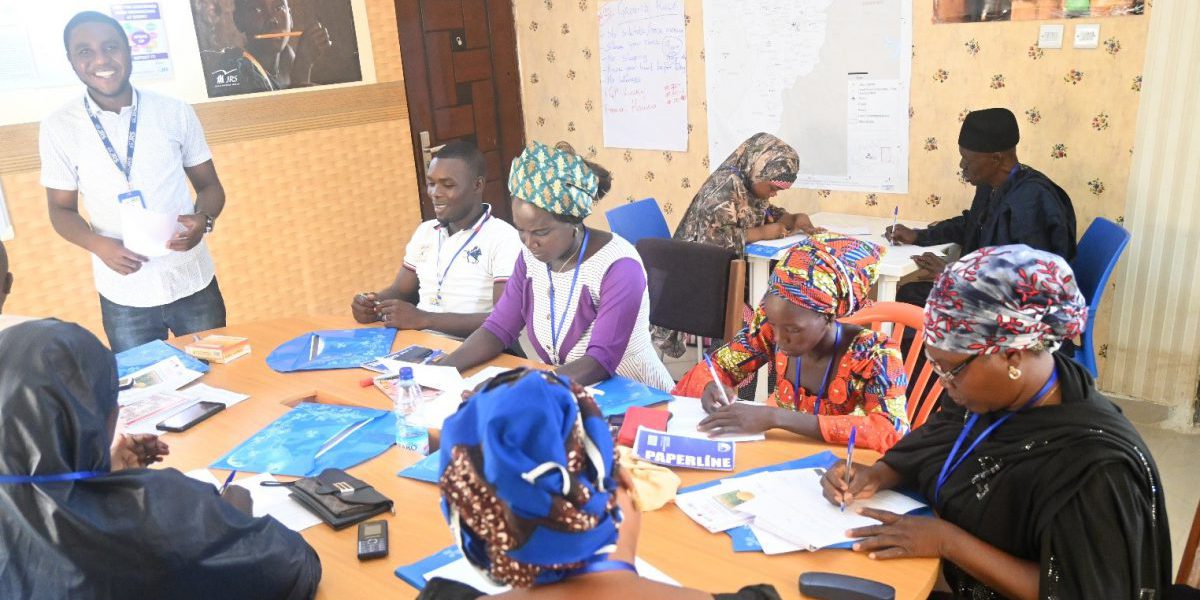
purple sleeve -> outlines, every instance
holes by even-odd
[[[483,322],[482,327],[497,337],[506,348],[518,339],[521,331],[525,324],[526,291],[528,287],[527,269],[523,253],[519,254],[513,267],[512,274],[505,285],[504,291],[489,317]]]
[[[633,258],[624,258],[613,263],[603,277],[600,292],[600,301],[589,344],[585,354],[600,363],[610,374],[614,374],[624,355],[639,313],[646,286],[646,277],[643,267]]]

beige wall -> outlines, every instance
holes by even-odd
[[[836,211],[888,217],[896,204],[905,218],[932,220],[953,215],[968,207],[973,191],[958,179],[957,136],[960,116],[967,110],[1004,105],[1018,115],[1022,130],[1020,158],[1046,173],[1068,191],[1074,202],[1081,234],[1095,216],[1118,220],[1123,219],[1149,17],[1086,19],[1101,25],[1101,47],[1090,51],[1069,48],[1074,21],[1065,21],[1068,48],[1038,52],[1035,46],[1040,22],[933,25],[931,0],[915,0],[910,139],[910,193],[904,195],[790,190],[779,195],[782,206],[794,211]],[[684,0],[688,52],[689,152],[630,151],[603,147],[597,23],[598,0],[522,0],[515,3],[527,138],[552,142],[564,139],[614,172],[614,190],[598,210],[626,200],[655,196],[673,228],[709,172],[708,163],[719,164],[725,157],[707,157],[702,0]],[[1098,343],[1105,344],[1110,301],[1099,315]],[[1057,144],[1062,144],[1065,157],[1052,158]],[[1076,82],[1067,75],[1074,69],[1083,75]],[[600,214],[590,224],[606,227]]]
[[[1196,258],[1200,251],[1200,209],[1196,207],[1200,191],[1200,75],[1195,65],[1200,64],[1200,2],[1160,2],[1151,20],[1143,107],[1137,127],[1137,152],[1128,187],[1127,225],[1133,234],[1129,250],[1116,278],[1122,282],[1114,296],[1115,317],[1111,322],[1110,368],[1101,375],[1104,389],[1170,406],[1169,424],[1182,429],[1196,425],[1197,380],[1200,375],[1200,287]]]
[[[214,161],[227,193],[227,206],[210,240],[231,323],[296,314],[344,314],[353,292],[389,283],[402,259],[403,245],[420,219],[408,121],[403,118],[366,124],[293,132],[213,145]],[[88,254],[59,237],[50,226],[38,171],[27,170],[0,174],[16,230],[16,239],[6,243],[16,281],[13,294],[5,305],[5,313],[56,317],[78,322],[100,334],[100,314]],[[403,80],[392,0],[367,0],[368,18],[379,84]],[[221,124],[205,122],[207,130]]]

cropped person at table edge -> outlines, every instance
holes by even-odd
[[[1171,546],[1162,482],[1146,444],[1117,406],[1098,391],[1084,367],[1054,352],[1063,341],[1081,333],[1087,322],[1087,305],[1076,286],[1071,269],[1061,257],[1022,245],[983,248],[950,265],[939,277],[925,309],[926,355],[953,400],[869,467],[854,464],[847,488],[844,462],[833,466],[822,480],[825,497],[835,504],[869,497],[879,490],[906,487],[926,496],[941,518],[898,515],[865,509],[861,513],[882,523],[849,532],[849,537],[864,538],[854,546],[874,558],[940,557],[953,599],[1006,597],[1019,599],[1100,598],[1158,599],[1170,596]]]
[[[379,322],[398,329],[430,329],[464,338],[478,329],[501,296],[520,251],[520,241],[515,228],[491,214],[491,206],[483,202],[486,166],[483,155],[475,146],[463,141],[452,141],[437,151],[426,173],[426,189],[433,206],[435,219],[421,223],[408,242],[402,266],[391,285],[381,291],[356,294],[351,303],[352,316],[360,323]]]
[[[574,154],[532,141],[512,164],[508,181],[514,220],[524,246],[502,296],[484,325],[439,364],[468,369],[491,359],[525,331],[540,360],[585,386],[618,374],[662,390],[670,389],[674,382],[651,344],[646,276],[639,255],[630,243],[610,233],[586,227],[583,222],[598,198],[599,179],[583,159]]]
[[[304,599],[314,597],[322,573],[319,558],[301,536],[270,517],[252,518],[252,501],[247,489],[231,484],[220,497],[213,486],[191,479],[174,469],[147,469],[169,450],[155,435],[114,435],[118,416],[118,384],[115,357],[90,333],[78,326],[49,319],[18,324],[0,333],[0,448],[0,598],[105,600],[119,598]]]
[[[712,361],[719,381],[714,381],[706,364],[697,364],[671,392],[681,396],[700,397],[708,416],[699,424],[702,430],[714,433],[753,433],[779,428],[831,443],[845,443],[856,427],[858,445],[882,452],[897,442],[909,429],[906,406],[907,378],[899,350],[887,347],[888,339],[884,334],[836,321],[861,309],[875,280],[882,248],[869,242],[836,234],[816,234],[790,248],[771,275],[768,292],[750,321],[730,342],[713,352]],[[748,378],[772,360],[778,377],[774,395],[776,406],[756,406],[738,402],[725,404],[736,397],[732,387]]]

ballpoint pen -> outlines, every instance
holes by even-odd
[[[236,475],[238,471],[233,469],[229,474],[224,482],[220,488],[219,494],[223,494],[230,484]]]
[[[717,373],[709,355],[705,354],[704,358],[710,373],[719,390],[724,405],[730,405],[731,403],[725,391],[725,389],[721,379],[717,375]]]
[[[897,245],[895,241],[895,229],[898,223],[898,205],[895,205],[893,213],[893,223],[889,231],[889,240],[893,245]]]
[[[847,456],[844,481],[846,485],[846,490],[848,493],[850,482],[850,474],[853,454],[856,436],[857,427],[852,427],[848,441]],[[845,507],[844,495],[841,503],[840,510],[844,513]]]

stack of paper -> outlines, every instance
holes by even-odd
[[[844,535],[847,530],[877,524],[876,520],[857,514],[857,508],[866,507],[903,514],[922,508],[925,504],[893,491],[882,491],[868,499],[854,502],[843,511],[823,497],[820,481],[825,470],[810,468],[760,472],[749,476],[726,479],[717,485],[679,495],[676,499],[677,506],[699,524],[714,533],[748,524],[766,555],[805,550],[812,551],[853,541]]]
[[[185,390],[178,389],[201,377],[202,373],[193,370],[184,365],[179,357],[172,356],[120,379],[120,384],[124,389],[117,395],[120,408],[118,419],[118,430],[123,433],[163,433],[156,430],[156,425],[172,415],[200,401],[218,402],[229,408],[249,396],[201,384],[197,384]]]
[[[718,440],[740,442],[765,440],[765,433],[749,434],[730,434],[716,435],[706,434],[699,430],[699,423],[707,416],[698,398],[674,396],[674,400],[668,406],[671,416],[668,422],[667,433],[689,435]]]

